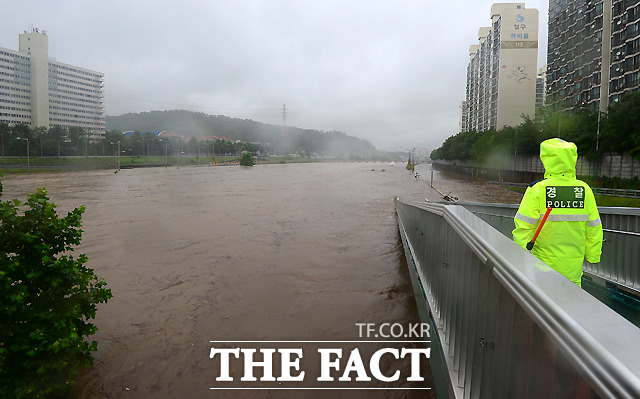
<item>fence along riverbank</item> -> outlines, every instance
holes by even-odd
[[[536,180],[544,174],[544,167],[539,157],[535,156],[511,156],[492,158],[490,162],[482,163],[469,160],[433,160],[432,165],[437,168],[463,173],[489,180],[520,182],[524,183]],[[629,156],[610,153],[603,155],[601,159],[592,161],[579,156],[576,166],[576,172],[578,176],[587,176],[597,178],[629,180],[638,180],[640,176],[640,162]]]
[[[396,199],[398,222],[407,258],[420,315],[435,324],[442,357],[431,363],[435,375],[442,375],[450,397],[586,397],[640,398],[640,329],[561,276],[461,205],[449,205],[430,203],[408,203]]]

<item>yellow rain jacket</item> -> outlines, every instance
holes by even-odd
[[[528,186],[514,220],[513,240],[526,250],[526,245],[533,237],[539,222],[550,205],[552,210],[537,239],[531,253],[581,287],[582,268],[584,259],[591,263],[599,263],[602,251],[603,229],[593,193],[588,184],[576,178],[577,149],[575,144],[556,138],[543,141],[540,146],[540,157],[545,167],[545,179]]]

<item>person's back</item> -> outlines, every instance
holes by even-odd
[[[600,261],[603,234],[602,227],[593,192],[587,183],[575,178],[575,167],[577,159],[577,149],[574,143],[567,142],[557,138],[547,140],[541,143],[540,157],[545,167],[545,179],[532,184],[526,191],[514,220],[516,227],[513,232],[514,241],[524,248],[533,236],[539,222],[548,207],[553,208],[537,239],[531,253],[575,283],[581,286],[582,267],[585,257],[588,262],[596,263]]]

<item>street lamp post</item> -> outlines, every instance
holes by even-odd
[[[168,139],[161,139],[160,142],[164,141],[165,145],[165,167],[168,167]]]
[[[558,116],[558,136],[560,139],[561,135],[561,121],[562,113],[562,109],[561,107]]]
[[[30,174],[30,163],[29,146],[29,139],[27,138],[16,137],[16,139],[21,140],[25,140],[27,143],[27,156],[28,170],[28,174]]]
[[[115,170],[117,173],[120,169],[120,141],[116,142],[109,142],[114,146],[115,164]],[[117,152],[115,151],[115,147],[117,144]]]
[[[110,142],[110,143],[112,146],[112,153],[115,158],[116,152],[115,147],[116,143],[114,142]],[[117,160],[116,162],[114,157],[114,166],[116,169],[117,171]]]
[[[601,116],[601,112],[599,109],[598,112],[597,128],[596,137],[596,153],[598,152],[599,148],[599,142],[600,126]]]
[[[183,142],[184,136],[180,136],[180,157],[177,159],[181,160],[184,155],[184,151]]]

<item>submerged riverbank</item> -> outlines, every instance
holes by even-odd
[[[76,254],[86,253],[97,275],[106,279],[114,297],[97,311],[97,334],[91,337],[99,342],[95,365],[80,376],[72,398],[117,397],[211,397],[220,363],[209,357],[213,341],[367,341],[360,333],[357,323],[398,323],[404,326],[419,322],[396,221],[393,197],[397,195],[412,200],[438,199],[436,193],[403,168],[383,163],[264,165],[246,169],[237,166],[130,169],[114,174],[111,170],[3,176],[4,198],[23,198],[38,187],[46,187],[60,214],[84,204],[83,241]],[[398,381],[390,384],[374,380],[364,385],[383,390],[331,391],[333,397],[397,398],[429,397],[434,391],[387,389],[433,387],[427,363],[421,364],[425,382]],[[408,359],[381,362],[385,376],[399,370],[406,376],[411,367]],[[216,397],[273,397],[272,389],[248,392],[218,391]],[[357,344],[363,355],[386,346],[380,339],[369,339],[367,343]],[[319,374],[319,366],[307,354],[302,367],[310,376]],[[314,353],[317,343],[307,342],[296,344],[307,353]],[[242,376],[242,364],[232,363],[230,373],[238,379]],[[325,391],[305,391],[305,397],[326,397]],[[278,397],[300,397],[296,391],[278,391]]]
[[[24,157],[0,157],[0,174],[42,173],[78,170],[98,170],[102,169],[110,170],[156,167],[201,166],[235,164],[239,164],[240,156],[201,156],[113,156],[97,156],[85,157],[81,156],[65,157],[32,157],[28,159]],[[319,163],[353,162],[358,160],[318,158],[301,156],[273,156],[258,159],[257,164]],[[365,159],[359,162],[370,162]]]
[[[95,365],[81,375],[71,398],[118,397],[210,397],[220,365],[209,357],[212,341],[306,341],[298,346],[307,353],[303,369],[311,375],[320,373],[319,366],[310,356],[319,341],[365,341],[355,345],[363,354],[386,347],[382,340],[363,337],[358,326],[364,323],[409,325],[420,323],[396,222],[394,196],[414,201],[442,201],[441,197],[424,178],[417,178],[401,164],[365,163],[262,164],[249,169],[237,166],[123,169],[118,174],[105,170],[3,176],[4,198],[21,198],[44,186],[61,214],[81,205],[87,206],[83,221],[83,241],[76,253],[87,253],[89,267],[106,280],[115,296],[97,312],[98,333],[91,337],[99,342]],[[389,389],[362,391],[331,391],[334,398],[419,398],[434,396],[433,390],[404,390],[400,388],[433,388],[428,363],[421,367],[425,382],[369,382],[366,386]],[[449,190],[461,200],[494,202],[514,192],[471,181],[455,180],[436,171],[433,184],[443,191]],[[250,392],[216,391],[216,397],[272,397],[271,389]],[[395,369],[408,374],[411,362],[404,360],[383,362],[384,375],[392,375]],[[241,378],[242,364],[232,364],[230,374]],[[305,391],[305,397],[322,398],[325,391]],[[295,391],[277,391],[279,397],[298,397]]]

